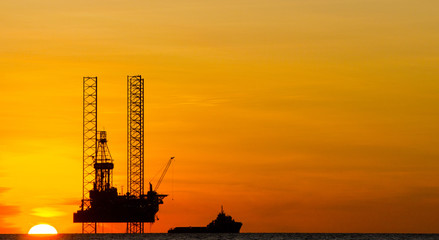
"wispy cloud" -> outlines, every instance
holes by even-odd
[[[81,202],[81,200],[77,198],[65,198],[65,199],[59,202],[57,202],[54,204],[61,205],[69,205],[80,206]]]
[[[206,107],[210,107],[215,106],[228,102],[229,100],[225,98],[215,98],[209,97],[197,96],[193,95],[195,96],[186,96],[180,97],[182,98],[177,101],[179,101],[178,104],[183,105],[196,105]]]
[[[48,218],[60,216],[65,215],[65,213],[60,211],[55,208],[49,207],[43,207],[39,208],[36,208],[32,209],[32,215],[41,217]]]
[[[18,206],[10,205],[5,205],[0,203],[0,233],[16,233],[20,230],[12,224],[8,222],[7,223],[7,219],[20,213],[20,210]],[[3,193],[8,191],[10,188],[0,187],[0,194],[4,194]]]

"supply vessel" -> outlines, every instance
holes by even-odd
[[[210,223],[205,227],[178,227],[172,228],[168,230],[168,233],[239,233],[242,226],[242,222],[236,222],[230,215],[226,215],[224,212],[222,205],[221,207],[221,211],[218,215],[217,218]]]

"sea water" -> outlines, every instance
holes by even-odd
[[[36,235],[18,234],[0,234],[0,240],[439,240],[439,234],[346,234],[303,233],[249,233],[227,234],[204,233],[182,234],[178,233],[172,234],[161,233],[163,234],[64,234],[40,236]]]

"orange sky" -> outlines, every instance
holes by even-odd
[[[150,180],[172,155],[176,160],[159,191],[170,194],[158,214],[160,220],[152,226],[151,232],[166,232],[170,227],[206,225],[215,217],[221,206],[236,219],[243,222],[243,232],[439,232],[439,67],[439,1],[349,0],[269,0],[245,1],[227,0],[197,1],[99,0],[93,1],[1,0],[0,9],[0,233],[26,233],[34,224],[47,223],[56,227],[59,233],[80,232],[80,224],[72,224],[72,215],[79,207],[82,183],[82,76],[99,76],[99,128],[108,131],[109,145],[115,164],[115,186],[126,188],[126,75],[141,74],[146,80],[146,179]],[[104,232],[124,231],[124,225],[106,226]]]

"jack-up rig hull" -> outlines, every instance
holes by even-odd
[[[84,210],[80,210],[74,213],[74,223],[87,222],[106,222],[104,223],[113,222],[155,222],[156,214],[159,209],[159,205],[163,203],[163,198],[168,195],[161,195],[151,190],[145,195],[138,197],[130,195],[117,195],[117,188],[111,188],[105,191],[98,191],[94,190],[90,191],[90,208]]]

